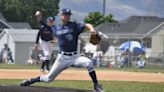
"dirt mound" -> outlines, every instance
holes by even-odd
[[[94,92],[90,90],[77,89],[69,88],[54,87],[51,87],[37,86],[21,87],[17,85],[0,85],[0,92]]]

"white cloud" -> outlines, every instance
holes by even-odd
[[[87,16],[88,13],[86,12],[81,12],[77,10],[74,10],[73,13],[72,18],[70,19],[75,20],[79,22],[83,22],[84,17]]]
[[[154,5],[154,3],[155,5],[157,1],[155,0],[141,0],[141,1],[146,7]],[[149,7],[149,8],[150,8],[151,7]]]
[[[114,10],[114,14],[116,11],[118,15],[119,13],[123,15],[121,16],[127,15],[125,16],[136,15],[144,15],[145,11],[135,8],[133,5],[129,5],[125,3],[123,3],[117,0],[111,0],[107,2],[108,7],[107,5],[106,10],[107,13],[112,13],[113,14],[112,10],[113,12]]]
[[[108,14],[110,13],[114,15],[114,18],[116,18],[116,20],[120,20],[124,19],[133,15],[138,15],[142,16],[144,15],[148,15],[148,14],[151,9],[152,8],[154,8],[155,13],[160,16],[164,16],[164,12],[163,10],[164,6],[162,6],[163,4],[159,3],[162,2],[164,2],[164,0],[132,0],[106,0],[106,14]],[[84,17],[88,15],[89,12],[98,11],[102,12],[103,2],[103,0],[61,0],[59,5],[61,9],[62,8],[71,8],[74,14],[72,18],[75,18],[80,21],[83,21]],[[149,7],[150,5],[151,7]]]
[[[100,2],[102,1],[98,0],[61,0],[59,5],[60,7],[60,9],[65,8],[70,8],[74,14],[72,17],[73,20],[77,20],[81,22],[82,22],[85,17],[86,16],[87,16],[89,12],[98,11],[103,10],[101,9],[100,8],[101,3]]]

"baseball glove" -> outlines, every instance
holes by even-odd
[[[94,34],[93,36],[93,33],[90,37],[90,43],[92,43],[94,45],[100,44],[98,43],[101,41],[101,37],[97,34]]]

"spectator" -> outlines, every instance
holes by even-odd
[[[15,63],[14,62],[12,55],[12,53],[10,49],[9,47],[7,53],[8,51],[8,55],[6,56],[8,56],[7,60],[8,62],[6,63],[11,64]]]
[[[137,67],[140,68],[144,68],[146,63],[146,56],[144,50],[139,56],[140,59],[139,60],[137,63]]]
[[[125,66],[131,66],[131,57],[132,53],[128,50],[130,49],[126,49],[126,51],[121,54],[121,62],[120,67],[123,68]]]
[[[98,67],[100,67],[101,60],[103,53],[102,51],[97,51],[93,54],[92,58],[94,66],[95,65]]]
[[[0,63],[4,62],[2,61],[3,57],[3,53],[4,52],[0,51]]]
[[[8,51],[9,49],[7,44],[4,44],[4,48],[2,50],[3,55],[2,60],[3,63],[7,63],[8,61]]]

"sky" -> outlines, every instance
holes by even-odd
[[[158,16],[164,18],[164,0],[106,0],[105,14],[108,15],[108,14],[112,14],[114,17],[114,19],[120,21],[125,19],[129,17],[134,15],[141,16]],[[82,22],[86,16],[87,16],[89,12],[93,12],[98,11],[102,13],[103,11],[103,0],[60,0],[59,7],[61,9],[65,8],[69,8],[73,11],[72,20],[77,20],[78,22]]]

